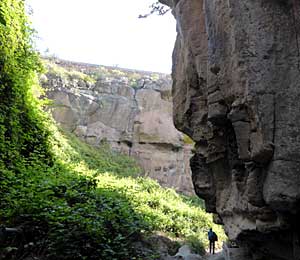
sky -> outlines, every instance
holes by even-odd
[[[171,57],[176,35],[176,22],[170,12],[163,16],[152,15],[144,19],[138,19],[138,15],[147,13],[151,4],[155,0],[131,0],[127,1],[123,0],[26,0],[33,12],[30,16],[34,28],[37,32],[36,47],[42,54],[49,48],[49,53],[63,59],[105,65],[116,66],[126,68],[169,73],[171,72]]]

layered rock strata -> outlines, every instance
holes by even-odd
[[[171,83],[170,76],[158,73],[142,72],[109,67],[70,62],[59,60],[53,60],[52,62],[46,61],[49,71],[42,79],[42,84],[46,91],[48,98],[52,100],[51,111],[54,118],[62,127],[73,133],[86,142],[96,146],[104,142],[109,143],[113,150],[133,156],[141,166],[145,175],[158,180],[164,187],[173,187],[178,191],[188,195],[194,195],[189,164],[191,153],[191,145],[185,144],[183,140],[183,135],[174,127],[172,119]]]
[[[300,125],[300,50],[300,5],[298,1],[280,0],[225,0],[165,0],[160,2],[171,6],[177,22],[178,33],[173,56],[173,89],[174,121],[177,128],[192,137],[196,144],[196,154],[191,160],[191,165],[196,194],[205,199],[207,211],[216,213],[216,221],[223,223],[230,240],[235,241],[244,253],[238,259],[300,259]]]

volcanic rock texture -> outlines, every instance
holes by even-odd
[[[205,199],[207,211],[216,213],[216,220],[223,223],[230,240],[235,241],[244,252],[244,256],[238,259],[265,259],[269,260],[286,259],[300,259],[300,97],[300,70],[299,66],[300,24],[300,2],[284,0],[186,0],[168,1],[160,1],[170,5],[177,22],[178,35],[173,56],[173,97],[175,126],[190,136],[196,143],[196,154],[191,160],[191,164],[196,194]]]
[[[135,157],[143,169],[145,175],[158,180],[161,185],[174,188],[178,191],[188,195],[194,195],[189,164],[192,146],[184,141],[184,136],[174,126],[172,118],[171,83],[170,75],[121,69],[114,67],[107,67],[88,64],[70,62],[56,59],[51,61],[45,61],[49,70],[47,74],[42,77],[41,81],[49,99],[53,100],[51,111],[54,118],[61,126],[74,134],[89,144],[96,146],[104,142],[108,143],[113,150]]]

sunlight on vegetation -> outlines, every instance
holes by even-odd
[[[217,231],[221,241],[225,239],[225,235],[219,226],[213,225],[211,216],[205,213],[199,200],[178,195],[174,190],[161,188],[154,180],[137,177],[140,170],[132,159],[113,152],[105,145],[97,149],[83,143],[73,136],[58,130],[50,116],[41,110],[46,102],[37,98],[36,93],[42,93],[37,84],[36,72],[42,72],[41,62],[31,47],[31,30],[24,14],[24,2],[16,0],[1,0],[0,5],[0,77],[0,205],[0,225],[17,228],[20,232],[14,236],[2,238],[0,246],[0,259],[23,259],[28,256],[43,259],[69,260],[96,259],[134,259],[155,259],[152,253],[146,255],[135,248],[134,243],[154,232],[159,231],[179,241],[188,241],[201,251],[207,245],[206,232],[211,225]],[[66,76],[70,72],[60,71]]]
[[[109,81],[109,80],[114,81],[119,80],[127,82],[127,85],[133,88],[140,88],[147,82],[156,82],[160,81],[162,82],[169,79],[169,75],[166,75],[162,73],[158,73],[134,70],[115,67],[104,66],[100,65],[86,64],[84,65],[90,65],[88,69],[80,67],[81,63],[77,63],[78,67],[71,65],[66,61],[60,60],[57,57],[48,56],[43,58],[43,63],[48,75],[52,75],[60,77],[66,81],[81,80],[90,84],[94,84],[98,81],[104,80]]]
[[[53,73],[51,74],[57,75],[64,79],[68,80],[72,80],[76,79],[85,81],[91,83],[95,83],[96,81],[94,78],[86,74],[80,72],[76,70],[68,70],[62,67],[57,65],[49,60],[44,59],[43,62],[44,67],[46,68],[49,74]]]
[[[42,165],[34,165],[25,169],[16,177],[10,171],[8,175],[6,191],[2,198],[5,207],[0,209],[1,220],[14,226],[20,221],[25,223],[23,227],[27,232],[34,227],[38,235],[31,240],[35,243],[35,250],[40,250],[40,246],[44,246],[48,257],[53,257],[57,254],[61,254],[62,258],[55,259],[76,259],[77,255],[81,257],[88,255],[90,260],[100,256],[106,259],[113,257],[117,259],[127,259],[123,256],[132,256],[137,254],[130,245],[137,237],[157,231],[163,232],[171,238],[186,241],[202,252],[207,245],[206,233],[209,227],[213,226],[223,241],[225,237],[221,228],[213,224],[211,216],[204,212],[199,201],[177,194],[173,189],[163,189],[156,181],[139,177],[135,177],[139,170],[132,159],[112,152],[105,146],[98,149],[88,146],[69,134],[64,136],[51,124],[52,138],[52,146],[55,152],[57,160],[52,167],[46,168]],[[93,249],[92,256],[89,249]],[[40,240],[44,244],[38,244]]]

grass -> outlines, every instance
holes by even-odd
[[[124,69],[116,67],[101,66],[93,67],[83,71],[78,68],[70,66],[60,66],[55,62],[60,60],[53,58],[49,57],[42,60],[47,71],[47,74],[50,75],[52,74],[66,80],[80,80],[84,81],[89,84],[93,84],[100,80],[127,80],[127,85],[133,88],[138,88],[142,87],[145,81],[150,81],[154,83],[158,83],[162,80],[169,78],[170,77],[161,73],[140,71]]]
[[[6,259],[17,259],[23,254],[38,256],[40,254],[47,259],[129,259],[134,256],[138,259],[148,259],[147,256],[139,256],[132,245],[137,238],[155,232],[162,232],[173,239],[189,243],[202,252],[207,245],[206,232],[212,226],[217,232],[221,241],[226,239],[221,227],[213,224],[211,215],[205,213],[202,207],[202,201],[177,194],[174,190],[162,188],[156,181],[150,179],[138,177],[139,169],[131,158],[112,152],[106,145],[98,149],[83,143],[74,136],[57,130],[52,125],[53,137],[53,150],[56,155],[57,159],[53,166],[46,169],[37,164],[27,166],[17,177],[9,171],[5,171],[6,180],[0,184],[4,192],[1,199],[0,219],[3,224],[10,226],[21,226],[27,239],[19,242],[22,246],[15,245],[14,249],[5,255]],[[8,245],[4,243],[2,250],[6,249]],[[28,243],[32,243],[30,247],[25,247]]]
[[[89,75],[76,70],[67,69],[52,62],[50,60],[44,59],[43,62],[43,64],[46,69],[48,74],[58,76],[66,80],[81,80],[88,83],[93,84],[97,81],[92,77]]]
[[[74,137],[58,130],[55,124],[42,109],[46,102],[36,97],[42,94],[37,85],[37,73],[43,71],[39,59],[32,47],[32,32],[25,14],[25,2],[16,0],[1,0],[0,5],[1,70],[0,85],[0,194],[0,259],[87,260],[158,259],[154,250],[146,254],[135,246],[136,242],[149,238],[152,233],[159,232],[179,240],[199,241],[198,245],[205,246],[206,229],[212,225],[211,217],[202,210],[197,201],[176,194],[173,190],[161,188],[155,181],[135,177],[140,170],[131,159],[112,152],[106,146],[96,149],[82,143]],[[53,68],[64,77],[69,78],[74,76],[72,71],[66,71]],[[18,232],[6,233],[5,227],[15,228]],[[78,80],[84,79],[85,75],[75,73]],[[111,73],[120,74],[116,70]]]

